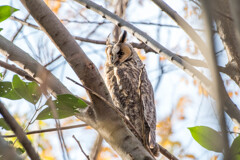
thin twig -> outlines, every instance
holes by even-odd
[[[4,119],[11,129],[17,136],[17,137],[22,145],[25,149],[27,153],[32,160],[40,160],[40,158],[36,151],[34,149],[30,142],[26,136],[23,130],[19,125],[12,115],[10,114],[1,102],[0,103],[0,112],[2,115]]]
[[[47,67],[48,66],[63,56],[61,54],[55,58],[51,61],[44,65],[44,67]]]
[[[158,26],[162,27],[175,28],[179,29],[180,27],[176,25],[164,24],[149,22],[139,22],[131,21],[129,22],[133,24],[148,25]],[[106,20],[106,22],[90,21],[79,21],[75,20],[61,19],[61,21],[63,21],[71,23],[87,24],[101,24],[99,23],[108,24],[112,22],[107,22]],[[205,30],[201,29],[193,29],[197,31],[202,31],[202,32]]]
[[[14,35],[12,39],[11,38],[11,42],[13,42],[15,40],[18,35],[22,30],[24,26],[22,23],[21,26]],[[24,20],[26,22],[30,15],[29,13]]]
[[[60,130],[61,126],[60,122],[58,118],[59,116],[57,112],[56,105],[51,101],[49,101],[49,106],[52,112],[52,114],[54,118],[56,125],[58,136],[61,146],[63,158],[65,159],[65,155],[64,148],[67,154],[68,159],[69,158],[69,154],[67,149],[66,144],[64,140],[62,131]],[[47,94],[45,94],[46,98],[49,99],[49,95]]]
[[[59,129],[55,128],[48,128],[50,129],[46,129],[31,131],[24,133],[27,135],[35,134],[44,133],[56,131]],[[82,124],[78,125],[75,125],[63,127],[60,127],[59,130],[65,130],[77,128],[82,127],[89,126],[86,124]],[[4,135],[1,137],[8,138],[16,137],[15,133],[14,135]]]
[[[91,160],[97,160],[98,155],[102,145],[103,139],[101,135],[99,133],[98,135],[93,146],[91,150],[90,157]]]
[[[89,156],[86,154],[81,146],[80,142],[78,141],[74,135],[72,136],[78,144],[79,147],[82,152],[88,160],[90,160]]]
[[[30,27],[38,30],[42,30],[41,29],[39,26],[26,22],[25,21],[14,16],[11,16],[10,19],[13,20],[14,20],[22,24]]]
[[[102,40],[95,40],[87,38],[85,38],[77,36],[72,36],[75,38],[73,39],[79,40],[85,42],[87,42],[101,45],[105,45],[106,43],[105,39],[104,41]],[[145,44],[143,43],[130,43],[134,48],[143,49],[144,49],[146,53],[151,52],[156,52]],[[11,17],[12,20],[15,20],[24,25],[26,25],[30,27],[34,28],[38,30],[42,30],[41,28],[33,24],[25,22],[25,21],[15,17]]]

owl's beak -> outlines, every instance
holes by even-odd
[[[116,64],[119,60],[119,58],[117,54],[113,54],[111,58],[111,62],[112,64]]]

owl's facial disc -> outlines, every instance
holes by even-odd
[[[109,35],[106,42],[107,46],[106,50],[108,61],[108,62],[114,65],[118,65],[124,62],[130,58],[132,54],[132,53],[131,49],[129,45],[125,43],[126,39],[127,33],[125,30],[119,37],[119,40],[114,44],[110,43],[109,39]]]

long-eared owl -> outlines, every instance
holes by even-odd
[[[105,64],[105,80],[110,93],[114,104],[125,116],[132,124],[135,128],[138,133],[141,137],[141,141],[145,144],[152,150],[156,147],[156,138],[155,134],[156,126],[156,114],[154,100],[154,96],[152,86],[149,80],[144,66],[141,60],[133,48],[132,45],[125,42],[126,40],[127,33],[125,30],[119,37],[118,41],[114,43],[110,43],[108,37],[107,42],[106,52],[107,56],[107,60]]]

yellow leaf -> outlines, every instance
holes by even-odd
[[[88,126],[86,126],[85,129],[92,129],[92,127]]]
[[[182,97],[178,100],[177,107],[177,109],[181,110],[181,107],[185,106],[186,104],[191,102],[191,101],[188,97],[184,96]]]
[[[45,2],[52,11],[57,14],[61,6],[61,1],[63,0],[53,0],[55,1],[51,0],[45,0]]]
[[[214,155],[216,156],[211,157],[211,160],[217,160],[218,156]]]
[[[146,60],[146,56],[141,53],[141,50],[137,50],[137,53],[139,57],[142,61]]]
[[[202,87],[199,85],[198,90],[199,94],[201,95],[202,94],[207,97],[208,96],[208,92]]]
[[[233,92],[228,92],[229,97],[232,98],[233,96]]]
[[[235,95],[238,96],[238,92],[236,90]]]
[[[165,57],[161,56],[160,57],[160,61],[162,61],[166,59]]]
[[[193,159],[197,159],[196,158],[194,155],[190,154],[186,154],[185,157]]]
[[[194,79],[193,83],[196,87],[197,84],[197,80]]]

